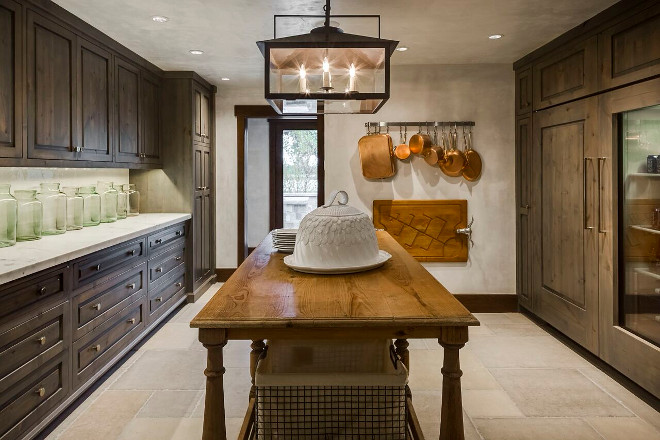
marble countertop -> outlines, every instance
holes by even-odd
[[[53,236],[44,236],[40,240],[24,242],[17,242],[15,246],[0,248],[0,285],[22,277],[77,258],[151,232],[189,219],[192,215],[184,213],[146,213],[108,224],[103,224],[93,227],[88,227],[75,231],[69,231],[65,234]]]

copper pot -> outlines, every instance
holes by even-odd
[[[431,146],[431,139],[429,135],[421,133],[421,126],[420,128],[420,132],[412,136],[410,139],[409,145],[411,153],[415,154],[419,154],[423,152],[423,151]]]
[[[465,167],[463,169],[462,173],[464,178],[469,181],[474,181],[478,180],[481,174],[482,168],[482,160],[478,152],[472,149],[472,142],[471,129],[465,138],[466,149],[465,153],[466,161]]]
[[[440,165],[442,170],[446,175],[453,177],[457,177],[462,175],[462,170],[465,164],[465,157],[462,151],[458,150],[457,147],[458,134],[454,126],[454,130],[449,132],[448,137],[450,146],[450,150],[446,152],[446,161]]]
[[[430,165],[438,165],[439,161],[444,161],[445,152],[443,148],[438,145],[437,131],[437,126],[434,130],[434,134],[433,143],[428,149],[424,150],[422,154],[426,162]]]
[[[407,130],[403,133],[400,128],[400,143],[395,147],[394,151],[394,155],[400,160],[405,160],[409,158],[411,153],[409,146],[406,142],[407,134]]]

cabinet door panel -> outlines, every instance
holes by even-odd
[[[515,84],[516,114],[518,115],[532,112],[533,91],[532,93],[532,68],[528,68],[516,72]]]
[[[200,89],[195,88],[194,91],[194,140],[197,142],[202,142],[203,140],[202,115],[201,111],[202,107],[202,93]]]
[[[81,40],[79,55],[79,89],[78,87],[80,118],[80,136],[82,149],[81,158],[86,160],[101,161],[112,161],[111,134],[111,92],[112,82],[111,77],[112,73],[110,53],[86,41]]]
[[[0,157],[19,158],[23,156],[22,148],[21,111],[22,80],[21,59],[22,50],[21,39],[21,21],[22,10],[20,5],[9,0],[0,0],[0,92],[0,131]]]
[[[631,82],[641,80],[660,74],[660,5],[656,5],[648,10],[610,28],[601,34],[600,46],[601,50],[602,73],[601,80],[603,89],[619,86]]]
[[[593,93],[597,90],[598,63],[597,46],[597,37],[593,37],[587,40],[577,43],[571,47],[552,53],[534,65],[533,76],[533,95],[534,110],[558,104]]]
[[[534,254],[540,256],[540,261],[534,265],[533,286],[535,310],[541,317],[592,352],[598,353],[597,329],[598,325],[598,262],[595,196],[596,186],[597,146],[594,135],[597,128],[595,111],[598,104],[595,97],[536,113],[534,120],[533,168],[535,172],[534,181],[534,205],[541,208],[533,210]]]
[[[139,116],[139,106],[140,74],[138,68],[127,62],[119,58],[115,58],[116,105],[115,128],[115,161],[120,162],[136,163],[140,161],[139,152],[140,133]]]
[[[533,263],[530,243],[531,237],[531,230],[530,212],[532,204],[530,190],[532,172],[532,154],[531,117],[525,117],[517,120],[516,144],[517,172],[516,176],[517,180],[518,223],[517,250],[517,291],[520,304],[530,310],[534,311],[531,290],[531,272]]]
[[[158,163],[160,160],[160,125],[159,121],[160,117],[160,84],[158,79],[142,72],[141,93],[142,100],[141,104],[142,144],[141,151],[145,162],[152,163]]]
[[[76,36],[62,27],[28,10],[27,47],[28,96],[28,157],[42,159],[75,159],[74,147],[77,147],[76,124],[76,93],[75,89],[76,43]]]
[[[202,131],[203,138],[203,142],[210,143],[210,98],[208,94],[204,93],[202,94],[201,109]]]

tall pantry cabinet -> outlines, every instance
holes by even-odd
[[[647,155],[660,155],[660,5],[654,1],[634,2],[625,0],[515,63],[516,77],[516,172],[518,213],[517,220],[517,287],[520,304],[654,394],[660,397],[660,230],[651,228],[653,210],[660,207],[660,173],[647,172]]]

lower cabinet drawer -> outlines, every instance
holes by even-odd
[[[22,321],[8,323],[6,331],[0,330],[0,394],[5,393],[7,389],[11,387],[45,363],[63,352],[70,342],[69,332],[66,331],[70,328],[69,315],[70,303],[66,302]]]
[[[41,420],[69,394],[68,380],[69,376],[69,352],[65,351],[58,357],[45,364],[7,391],[0,394],[0,439],[5,440],[17,439]]]
[[[149,324],[153,322],[164,313],[185,294],[185,265],[181,265],[162,278],[159,282],[150,286],[149,291]]]
[[[149,262],[149,267],[148,271],[149,275],[149,284],[153,283],[167,274],[178,266],[184,263],[185,259],[185,247],[180,245],[176,245],[165,250],[165,251],[154,257]]]
[[[73,263],[73,282],[74,288],[83,288],[87,285],[97,280],[105,281],[106,276],[114,277],[116,271],[121,270],[123,266],[137,265],[141,259],[145,259],[144,237],[136,240],[123,243],[101,251],[96,252]]]
[[[73,322],[73,339],[76,340],[93,330],[130,304],[134,302],[137,297],[144,295],[146,291],[145,272],[148,264],[144,263],[81,293],[72,298],[72,308],[74,313]]]
[[[0,314],[1,322],[5,319],[13,319],[8,315],[25,310],[25,308],[37,303],[40,307],[47,306],[50,301],[55,302],[67,299],[66,295],[69,285],[70,267],[66,265],[53,269],[49,269],[20,279],[6,284],[0,287]]]
[[[131,343],[145,327],[144,297],[140,297],[136,302],[130,305],[100,326],[94,331],[89,333],[77,341],[73,343],[73,381],[74,389],[84,382],[108,364],[110,360]]]

